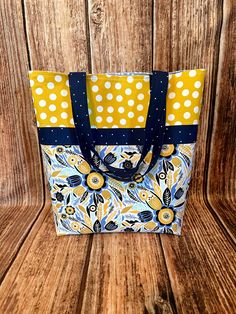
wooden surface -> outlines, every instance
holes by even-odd
[[[235,98],[235,55],[234,42],[236,5],[233,0],[212,1],[200,0],[145,0],[14,0],[0,0],[0,7],[0,63],[1,80],[0,85],[1,168],[0,187],[1,194],[0,207],[0,313],[193,313],[236,313],[236,296],[235,211],[235,123],[236,119]],[[207,67],[206,85],[194,168],[182,236],[178,237],[150,234],[124,234],[57,237],[51,212],[49,195],[43,174],[27,74],[29,69],[43,69],[59,71],[84,70],[90,72],[127,71],[149,71],[153,68],[167,70],[187,69],[197,67]]]

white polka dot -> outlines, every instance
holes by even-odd
[[[189,119],[191,115],[189,112],[185,112],[184,114],[184,118],[187,119]]]
[[[50,112],[51,111],[55,111],[56,110],[56,106],[53,104],[52,103],[49,107]]]
[[[114,109],[112,106],[109,106],[107,109],[108,112],[111,113],[115,110]]]
[[[134,100],[130,99],[129,101],[128,99],[128,104],[129,106],[133,106],[134,104]]]
[[[120,122],[121,125],[125,125],[126,124],[126,120],[125,119],[121,119]]]
[[[63,89],[62,91],[61,89],[61,95],[65,97],[65,96],[69,95],[68,94],[67,90]]]
[[[144,75],[144,78],[143,78],[145,82],[148,82],[150,80],[149,75]]]
[[[170,89],[171,85],[172,84],[168,83],[168,89]]]
[[[183,83],[184,82],[181,81],[177,82],[176,87],[178,88],[182,88],[183,87]]]
[[[189,76],[192,77],[196,76],[196,74],[197,74],[195,70],[191,70],[190,72],[189,70]]]
[[[117,90],[121,89],[122,85],[120,83],[116,83],[115,85],[115,89],[119,89]]]
[[[62,112],[61,114],[61,118],[66,119],[68,116],[69,115],[65,112]]]
[[[55,76],[55,81],[60,82],[62,81],[62,76],[58,75]]]
[[[139,116],[138,118],[138,122],[143,122],[144,121],[144,117],[143,116]]]
[[[188,100],[184,101],[184,106],[188,107],[191,106],[191,100]]]
[[[117,125],[113,125],[112,128],[118,128],[118,126]]]
[[[40,124],[39,121],[36,122],[38,128],[39,126],[40,128]]]
[[[119,107],[118,110],[119,113],[124,113],[125,110],[124,107]]]
[[[47,85],[48,89],[53,89],[55,85],[53,84],[55,83],[49,82]]]
[[[195,88],[200,88],[201,86],[201,82],[200,81],[196,81],[194,84]]]
[[[103,111],[103,107],[101,106],[99,106],[96,108],[98,112],[102,112]]]
[[[35,92],[36,92],[37,95],[41,95],[43,92],[42,88],[37,88]]]
[[[40,118],[43,120],[45,120],[47,118],[47,114],[43,112],[43,113],[40,114]]]
[[[68,103],[66,102],[62,102],[61,105],[62,108],[68,108]]]
[[[188,89],[184,89],[182,92],[183,97],[184,96],[188,96],[189,94],[189,90]]]
[[[195,119],[193,122],[194,125],[197,125],[198,123],[197,119],[196,121]]]
[[[128,114],[129,119],[130,118],[133,118],[134,117],[134,113],[130,111]]]
[[[137,125],[136,124],[135,128],[141,128],[141,126]]]
[[[169,74],[168,77],[170,79],[172,79],[172,74]]]
[[[179,102],[175,102],[173,105],[174,110],[175,109],[179,109],[180,107],[180,103]]]
[[[124,99],[123,98],[121,95],[118,95],[116,98],[117,101],[120,102]]]
[[[50,118],[50,122],[55,123],[57,122],[57,118],[54,116]]]
[[[113,96],[113,94],[109,93],[106,95],[106,97],[108,100],[112,100]]]
[[[49,98],[52,100],[55,100],[57,98],[56,94],[50,94]]]
[[[130,83],[134,82],[133,81],[133,77],[132,76],[128,76],[127,78],[127,82]]]
[[[166,126],[170,126],[170,125],[167,121],[165,124]]]
[[[200,107],[196,106],[194,108],[194,113],[198,113],[199,112],[199,108]]]
[[[140,93],[139,95],[138,93],[138,98],[139,100],[143,100],[144,98],[144,94]]]
[[[42,107],[44,107],[46,105],[46,101],[44,100],[40,100],[39,102],[39,106]]]
[[[133,91],[129,88],[126,88],[125,93],[126,95],[130,95],[132,92]]]
[[[66,84],[69,88],[69,80],[66,80]]]
[[[38,82],[44,82],[44,76],[42,75],[38,75],[37,78]]]
[[[96,97],[96,101],[101,102],[103,98],[102,97],[101,95],[97,95]]]
[[[34,81],[32,80],[30,80],[30,85],[31,87],[34,86]]]
[[[168,114],[168,119],[169,121],[173,121],[175,119],[175,115],[171,114],[169,116]]]
[[[61,124],[58,126],[63,127],[67,127],[65,125]]]
[[[171,99],[174,99],[176,95],[174,92],[170,92],[172,93],[169,93],[168,97]]]
[[[199,92],[198,91],[194,91],[192,94],[193,99],[194,98],[198,98],[199,96]]]
[[[173,124],[178,125],[182,125],[182,122],[178,121],[177,121]]]
[[[137,107],[138,112],[139,111],[142,111],[144,108],[142,104],[139,104]]]
[[[96,122],[98,122],[99,123],[103,121],[101,120],[103,120],[101,116],[97,116],[96,118]]]
[[[175,73],[176,78],[177,77],[181,77],[182,76],[182,72],[177,72],[179,73]]]
[[[74,125],[74,120],[72,119],[74,118],[70,119],[70,124],[73,125]]]
[[[90,116],[92,113],[92,111],[89,107],[88,112]]]
[[[106,75],[105,73],[106,77],[111,77],[113,75],[106,73]]]
[[[113,122],[113,118],[110,116],[108,117],[107,117],[106,121],[109,123]]]
[[[92,75],[91,78],[92,81],[95,82],[99,79],[98,78],[96,75]]]
[[[143,83],[140,82],[136,83],[136,87],[137,89],[141,89],[143,85],[141,84]]]
[[[105,81],[105,88],[109,89],[111,87],[111,83],[107,81],[106,83]]]
[[[99,89],[97,85],[93,85],[95,86],[92,86],[92,91],[94,92],[98,92]]]

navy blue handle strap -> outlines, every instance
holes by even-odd
[[[73,113],[75,125],[81,151],[85,158],[95,169],[100,170],[92,157],[91,152],[103,163],[108,170],[108,175],[118,180],[126,181],[130,181],[139,168],[145,157],[150,150],[152,145],[153,140],[155,138],[152,153],[152,159],[146,172],[150,171],[155,164],[159,157],[164,138],[165,122],[166,97],[168,81],[168,72],[154,71],[150,76],[150,101],[148,113],[146,121],[145,136],[145,142],[144,142],[140,158],[136,166],[131,169],[121,169],[110,166],[108,163],[101,159],[95,148],[95,142],[92,137],[88,111],[86,84],[86,72],[73,72],[69,74],[69,78]],[[137,143],[139,146],[141,143]]]

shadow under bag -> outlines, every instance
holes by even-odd
[[[201,107],[205,70],[197,69],[172,72],[154,71],[150,73],[136,72],[89,74],[85,72],[71,72],[67,74],[43,71],[31,71],[29,74],[37,122],[39,141],[41,146],[44,164],[49,183],[57,235],[82,234],[108,232],[154,232],[180,235],[190,179],[200,111]]]

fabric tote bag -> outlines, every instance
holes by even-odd
[[[190,179],[200,111],[201,108],[205,69],[179,71],[170,73],[161,71],[143,72],[133,72],[89,74],[85,72],[72,72],[68,74],[44,71],[31,71],[29,75],[37,121],[38,134],[45,168],[50,187],[53,214],[58,235],[121,232],[153,232],[180,235]]]

